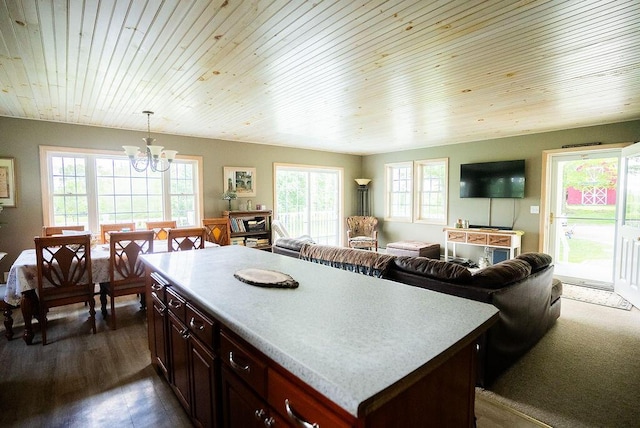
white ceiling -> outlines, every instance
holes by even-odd
[[[151,119],[152,134],[164,133],[361,154],[369,154],[640,119],[640,0],[582,1],[348,1],[256,0],[250,1],[140,0],[84,1],[0,0],[0,116],[5,116],[124,129],[146,130],[145,109],[157,112]]]

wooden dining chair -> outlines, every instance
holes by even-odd
[[[135,224],[131,222],[129,223],[102,224],[100,226],[100,235],[101,243],[105,244],[109,242],[108,235],[110,232],[127,231],[135,231]]]
[[[146,226],[147,230],[154,230],[154,239],[164,240],[168,238],[168,229],[177,227],[177,223],[174,219],[173,221],[152,221],[146,222]]]
[[[62,235],[65,230],[71,231],[75,231],[77,232],[86,230],[84,225],[66,225],[64,226],[43,226],[42,231],[40,236],[44,237],[58,235]]]
[[[139,293],[141,297],[141,309],[145,308],[146,304],[145,297],[145,267],[139,258],[140,254],[148,254],[153,252],[153,243],[154,233],[152,229],[143,231],[123,232],[111,232],[110,237],[109,283],[100,283],[101,288],[100,297],[103,315],[106,315],[106,295],[110,297],[110,308],[109,325],[114,331],[117,327],[115,305],[115,297]]]
[[[88,302],[92,333],[96,334],[94,291],[92,279],[90,235],[69,235],[67,236],[43,237],[35,237],[37,268],[37,279],[39,303],[39,318],[43,345],[47,344],[47,313],[49,308],[76,303]]]
[[[229,221],[228,217],[223,217],[221,218],[213,218],[203,219],[202,222],[203,227],[206,229],[206,237],[207,241],[215,243],[222,246],[225,245],[230,245],[230,228]]]
[[[12,311],[16,308],[3,300],[2,298],[6,292],[6,284],[2,284],[0,287],[0,310],[4,316],[5,336],[8,340],[12,340],[14,333],[13,328],[13,324]]]
[[[180,228],[170,229],[168,233],[168,252],[176,251],[180,251],[196,249],[201,249],[205,247],[206,235],[206,229],[203,227],[194,227],[190,228]]]

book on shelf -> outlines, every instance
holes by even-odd
[[[266,221],[264,218],[260,220],[256,218],[256,219],[247,221],[247,227],[249,231],[265,231]]]
[[[230,238],[230,245],[240,245],[244,246],[245,244],[245,239],[242,237],[234,237]]]
[[[230,220],[230,224],[232,232],[246,232],[246,229],[243,220],[239,218],[233,218],[233,216]]]
[[[269,245],[269,239],[267,238],[255,238],[249,237],[245,239],[245,245],[248,247],[253,247]]]

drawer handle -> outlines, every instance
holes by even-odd
[[[204,322],[200,320],[196,321],[194,317],[192,317],[189,324],[192,329],[196,329],[200,331],[204,330],[205,326],[204,327]]]
[[[178,309],[182,307],[182,305],[178,300],[177,304],[173,299],[170,299],[169,303],[168,301],[168,306],[172,308],[173,309]]]
[[[289,417],[295,424],[297,426],[301,428],[320,428],[319,424],[315,423],[311,423],[306,421],[296,414],[293,408],[292,408],[288,399],[285,399],[285,406],[286,412]]]
[[[184,339],[188,339],[190,335],[188,329],[185,327],[180,333],[181,337]]]
[[[274,418],[273,417],[269,417],[269,418],[264,419],[264,421],[263,421],[266,428],[270,428],[274,426],[276,422]]]
[[[151,289],[154,291],[159,291],[163,289],[163,286],[159,284],[155,283],[154,282],[151,286]]]
[[[229,353],[229,362],[232,368],[239,371],[250,372],[250,366],[248,365],[243,366],[237,363],[234,359],[233,353],[231,350]]]
[[[266,413],[264,409],[257,409],[254,414],[256,419],[259,420],[259,421],[264,419],[266,415]]]

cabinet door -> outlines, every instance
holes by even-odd
[[[150,330],[150,335],[152,363],[159,369],[168,381],[169,379],[167,353],[166,328],[167,310],[165,305],[154,295],[153,297],[152,304]]]
[[[218,426],[216,419],[216,406],[218,405],[215,386],[217,382],[216,369],[216,361],[212,353],[197,340],[191,336],[189,340],[191,374],[191,378],[193,386],[192,407],[192,417],[194,422],[197,426],[208,427]]]
[[[170,368],[170,382],[177,396],[187,413],[191,414],[190,399],[189,368],[188,363],[189,356],[188,337],[188,330],[184,324],[169,310],[169,321],[170,355],[169,355],[171,363]]]
[[[273,422],[271,418],[269,409],[265,402],[260,398],[251,390],[236,376],[223,366],[221,373],[222,386],[223,420],[223,427],[230,428],[241,427],[254,428],[263,428]]]

